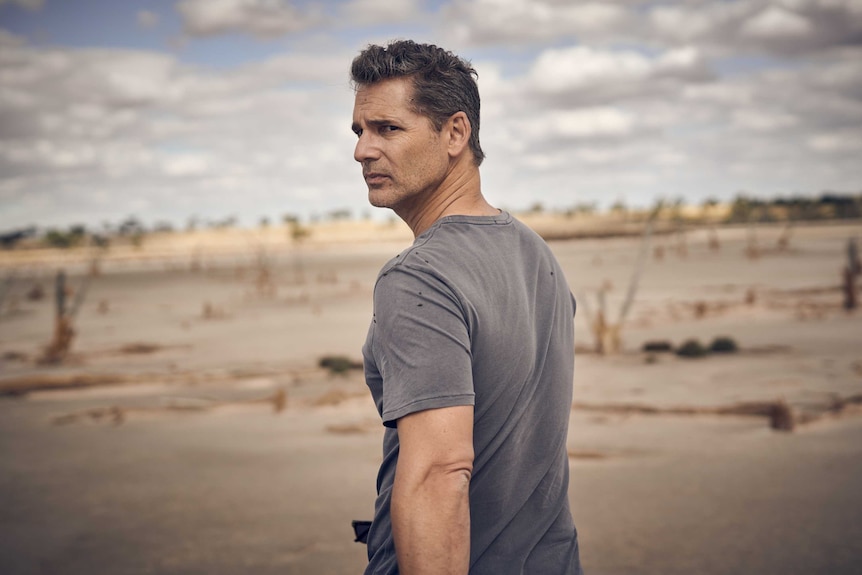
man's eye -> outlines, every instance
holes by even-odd
[[[381,127],[381,131],[384,132],[393,132],[398,130],[399,129],[397,126],[391,125],[385,125]]]

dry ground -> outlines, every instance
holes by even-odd
[[[59,261],[43,254],[37,262],[15,261],[15,274],[0,319],[0,573],[359,573],[365,549],[352,542],[349,520],[371,517],[382,430],[358,370],[335,376],[318,367],[319,357],[338,354],[357,359],[370,315],[371,292],[377,269],[405,244],[396,229],[390,242],[249,245],[213,251],[140,252],[137,257],[106,259],[85,296],[70,357],[59,367],[36,362],[51,333],[51,278]],[[551,242],[581,305],[576,323],[578,347],[570,437],[571,499],[588,574],[858,573],[862,567],[862,422],[852,401],[839,411],[835,403],[862,395],[862,315],[841,310],[840,273],[847,238],[862,231],[858,225],[797,227],[787,251],[774,250],[781,228],[758,228],[759,259],[746,256],[747,230],[720,229],[720,250],[709,249],[707,231],[688,232],[683,252],[678,235],[656,236],[647,264],[633,311],[623,330],[624,353],[595,356],[584,307],[604,285],[612,320],[623,298],[639,247],[636,237]],[[733,337],[742,351],[696,359],[639,352],[645,341],[698,339],[707,344],[717,336]],[[764,414],[744,415],[723,408],[780,401],[813,421],[789,433],[772,431]],[[73,290],[81,285],[87,258],[65,258]],[[42,300],[27,299],[36,283],[46,292]]]

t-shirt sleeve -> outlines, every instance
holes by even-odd
[[[374,293],[374,330],[372,348],[375,361],[382,377],[382,418],[385,426],[394,427],[398,419],[412,413],[429,409],[474,404],[474,395],[469,332],[462,305],[444,282],[429,272],[402,265],[392,269],[379,278]]]

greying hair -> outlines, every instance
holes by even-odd
[[[410,40],[391,41],[388,46],[370,45],[353,60],[351,67],[351,79],[355,87],[371,85],[388,79],[409,78],[413,85],[413,110],[429,119],[437,131],[441,130],[444,124],[453,114],[463,110],[471,125],[469,144],[476,166],[480,165],[485,156],[479,143],[480,99],[476,80],[478,74],[469,62],[450,52],[431,44],[418,44]]]

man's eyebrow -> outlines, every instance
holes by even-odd
[[[395,124],[399,124],[399,122],[392,118],[381,118],[379,119],[374,119],[366,120],[365,122],[368,126],[373,127],[377,127]],[[356,121],[352,125],[352,129],[355,133],[362,128],[360,126]]]

